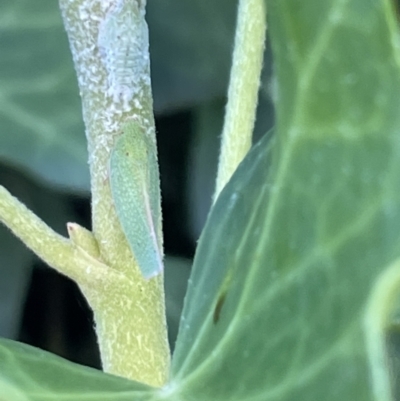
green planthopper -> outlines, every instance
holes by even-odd
[[[134,256],[144,277],[148,279],[157,275],[163,270],[163,264],[160,192],[160,184],[155,144],[152,139],[139,125],[136,120],[129,120],[123,127],[123,134],[117,139],[111,154],[110,163],[110,180],[112,195],[119,221]]]

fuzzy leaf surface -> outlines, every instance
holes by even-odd
[[[210,216],[200,241],[190,281],[173,363],[173,379],[180,387],[178,391],[184,400],[355,400],[394,400],[389,387],[389,368],[384,354],[371,349],[369,333],[381,333],[374,337],[372,343],[383,341],[383,333],[389,323],[389,305],[382,305],[383,316],[366,319],[371,303],[376,305],[376,284],[381,275],[400,255],[400,99],[400,78],[397,23],[391,2],[386,1],[358,0],[322,1],[268,0],[269,26],[275,60],[277,121],[274,140],[268,144],[267,137],[251,151],[221,195]]]

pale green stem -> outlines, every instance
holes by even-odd
[[[68,223],[68,229],[71,240],[66,239],[55,232],[7,191],[4,187],[0,186],[0,220],[32,250],[48,264],[77,283],[88,300],[94,312],[97,332],[102,350],[102,359],[105,370],[117,374],[131,378],[135,378],[149,384],[160,385],[165,382],[169,366],[169,355],[164,342],[158,340],[164,338],[166,328],[164,323],[157,325],[145,315],[147,305],[152,305],[151,316],[157,314],[162,316],[164,312],[163,303],[158,302],[160,295],[156,286],[146,288],[124,274],[108,266],[99,258],[97,246],[91,233],[75,223]],[[138,303],[135,298],[137,291],[144,291],[146,304]],[[136,338],[132,338],[136,333],[139,326],[143,333]],[[164,363],[155,370],[150,370],[156,363]],[[162,285],[162,278],[157,278],[158,285]],[[148,359],[143,359],[144,354]]]
[[[374,285],[370,295],[366,310],[364,322],[364,329],[369,360],[372,373],[371,377],[375,394],[377,400],[387,401],[394,400],[390,380],[390,370],[386,345],[387,337],[387,330],[392,321],[393,312],[398,303],[400,292],[400,260],[396,259],[389,267],[385,268]]]
[[[16,198],[11,195],[4,187],[0,186],[0,220],[34,252],[48,264],[56,270],[82,285],[88,288],[95,288],[104,285],[104,279],[105,275],[110,273],[108,267],[89,255],[85,249],[58,234],[49,227],[38,217]],[[92,273],[88,274],[89,269]]]
[[[79,275],[79,267],[74,263],[73,258],[74,251],[70,241],[56,233],[7,191],[4,187],[0,186],[0,220],[18,237],[31,249],[47,263],[55,268],[62,273],[70,277],[75,277]]]
[[[252,137],[258,100],[258,94],[265,42],[266,32],[266,11],[265,0],[239,0],[236,32],[232,66],[229,87],[222,139],[214,202],[236,169],[247,153],[251,146]]]
[[[149,280],[144,279],[134,259],[119,222],[112,198],[109,179],[109,158],[116,139],[121,133],[121,127],[128,118],[133,118],[148,135],[155,137],[150,78],[149,53],[144,34],[147,29],[144,19],[145,0],[59,0],[60,5],[77,73],[83,107],[83,114],[88,142],[92,197],[92,217],[93,233],[98,245],[100,260],[125,277],[123,281],[111,279],[106,287],[96,289],[81,287],[93,309],[103,367],[105,371],[156,386],[164,385],[168,377],[170,356],[167,337],[164,298],[163,275]],[[132,69],[132,76],[136,79],[133,97],[126,100],[109,93],[112,87],[99,40],[99,29],[109,12],[121,8],[130,14],[127,23],[122,14],[122,23],[117,24],[118,28],[127,28],[127,33],[117,35],[126,39],[134,35],[131,50],[137,51],[137,60],[144,70],[137,77]],[[128,81],[124,88],[130,90]]]

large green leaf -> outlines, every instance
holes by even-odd
[[[277,116],[276,137],[269,147],[266,138],[247,157],[215,205],[200,241],[187,296],[173,363],[173,381],[180,385],[179,392],[184,400],[360,400],[389,399],[384,392],[373,395],[373,384],[379,387],[389,376],[388,370],[380,364],[383,355],[369,351],[366,334],[378,330],[380,322],[370,319],[365,326],[365,312],[378,277],[400,254],[400,77],[397,28],[394,11],[389,1],[365,0],[320,1],[272,0],[268,2],[270,32],[274,51],[277,86]],[[375,369],[370,370],[369,359]]]
[[[103,373],[94,369],[81,366],[70,362],[44,351],[19,343],[10,340],[0,339],[0,401],[42,401],[47,400],[84,401],[129,401],[152,400],[153,389],[138,383]]]

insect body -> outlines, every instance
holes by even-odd
[[[163,269],[162,256],[161,214],[160,197],[160,188],[158,168],[155,145],[151,139],[142,129],[136,121],[131,120],[125,124],[122,134],[117,140],[110,159],[110,179],[112,195],[119,220],[130,247],[142,273],[145,278],[150,278],[160,273]]]
[[[147,79],[149,66],[148,45],[148,32],[147,25],[144,19],[144,6],[139,7],[136,1],[128,0],[118,0],[108,11],[103,21],[99,24],[98,46],[102,62],[107,72],[108,84],[108,94],[112,97],[114,102],[122,101],[126,105],[140,89],[143,80]]]

